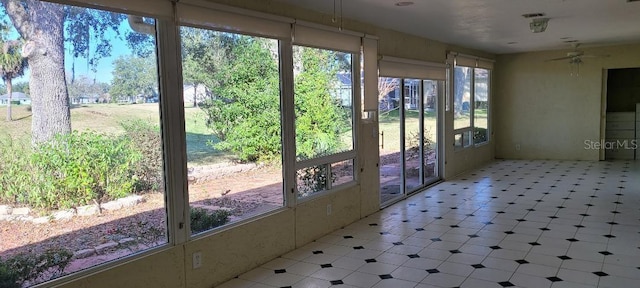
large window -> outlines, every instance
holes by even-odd
[[[353,181],[354,136],[353,67],[352,54],[338,51],[300,46],[294,46],[293,54],[294,64],[295,133],[297,172],[297,188],[299,197],[305,197],[321,191],[329,190],[336,185]]]
[[[0,125],[0,287],[28,287],[83,270],[93,274],[107,263],[175,245],[182,245],[216,228],[245,221],[286,206],[295,207],[297,199],[355,184],[356,148],[355,119],[359,119],[360,102],[353,97],[360,92],[359,72],[361,36],[298,25],[293,31],[291,22],[264,18],[206,8],[207,3],[171,5],[171,1],[160,1],[151,6],[124,0],[77,1],[112,10],[105,11],[32,0],[1,2],[0,16],[8,28],[0,31],[2,45],[0,69],[6,84],[0,87],[0,113],[8,117]],[[142,13],[146,17],[115,12]]]
[[[1,69],[7,80],[2,92],[11,100],[0,108],[7,119],[0,122],[0,265],[0,287],[30,286],[167,243],[163,149],[159,103],[164,94],[159,90],[155,34],[135,32],[127,21],[128,15],[85,8],[35,1],[17,3],[12,9],[2,9],[0,16],[8,28],[0,36],[7,44]],[[155,30],[155,20],[145,17],[139,25],[150,31]],[[32,51],[25,47],[19,39],[25,39],[42,45]],[[17,17],[34,29],[21,29],[11,21]],[[22,10],[30,12],[23,19],[14,15]],[[49,20],[57,17],[63,20],[55,25]]]
[[[457,66],[454,69],[454,129],[457,130],[471,127],[471,96],[472,90],[473,68]]]
[[[192,235],[283,206],[281,113],[278,41],[270,39],[182,26],[180,31],[182,47],[187,159],[191,226]]]
[[[454,146],[457,148],[464,148],[485,143],[489,141],[489,119],[490,77],[490,70],[482,68],[475,68],[460,66],[455,66],[453,70],[453,82]]]

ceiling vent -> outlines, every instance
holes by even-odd
[[[522,17],[526,18],[526,19],[539,17],[543,17],[547,14],[543,13],[526,13],[528,14],[523,14]],[[636,1],[640,1],[640,0],[634,0]]]

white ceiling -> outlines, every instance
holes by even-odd
[[[497,54],[570,48],[564,41],[577,40],[584,46],[590,46],[640,42],[640,1],[628,3],[627,0],[342,0],[343,17],[443,42]],[[334,0],[276,0],[331,15],[334,13]],[[546,31],[542,33],[532,33],[529,29],[530,19],[525,19],[521,14],[543,12],[550,19]],[[394,5],[399,1],[413,1],[413,5],[401,7]],[[340,0],[336,0],[339,8]]]

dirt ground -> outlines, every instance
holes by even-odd
[[[66,274],[122,257],[141,250],[166,243],[166,224],[165,195],[161,193],[151,193],[143,195],[145,201],[135,206],[112,211],[104,210],[99,214],[88,216],[75,216],[67,220],[51,221],[42,225],[27,221],[0,221],[0,260],[21,253],[29,253],[40,254],[49,249],[62,247],[74,253],[88,249],[98,251],[85,256],[78,255],[65,270]],[[220,173],[212,170],[200,171],[202,175],[189,177],[190,201],[191,207],[199,207],[212,210],[223,209],[231,211],[230,222],[235,221],[282,206],[283,201],[282,190],[282,174],[279,168],[271,167],[244,167],[228,173]],[[117,246],[105,248],[110,243],[121,243]]]
[[[166,243],[166,223],[165,197],[164,193],[151,193],[143,195],[145,201],[135,206],[112,211],[104,210],[99,214],[88,216],[75,216],[67,220],[52,221],[42,224],[20,221],[0,221],[0,259],[21,253],[42,253],[48,249],[63,247],[74,253],[85,250],[93,250],[99,252],[86,255],[77,255],[64,272],[66,274],[122,257],[141,250]],[[282,173],[279,167],[248,165],[215,165],[189,169],[189,196],[191,207],[198,207],[211,210],[224,209],[231,211],[230,223],[283,206]],[[381,161],[382,166],[393,171],[386,171],[392,176],[400,169],[392,155],[383,155]],[[343,181],[349,168],[342,167],[336,170]],[[396,186],[392,185],[383,189],[383,197],[392,195],[395,191],[385,191]],[[381,181],[393,184],[395,177],[381,176]],[[110,243],[120,243],[120,245],[101,249]]]

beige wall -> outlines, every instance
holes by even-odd
[[[132,263],[128,263],[81,278],[69,283],[59,286],[66,288],[76,287],[79,288],[101,288],[124,287],[147,287],[170,288],[178,288],[185,287],[185,277],[184,254],[183,247],[173,247],[163,251],[138,259]]]
[[[379,210],[378,155],[377,123],[360,121],[358,129],[360,142],[357,165],[359,184],[299,204],[294,208],[287,208],[243,225],[239,225],[174,247],[170,247],[148,256],[136,259],[115,268],[89,275],[60,286],[65,288],[78,287],[137,287],[182,287],[197,288],[212,287],[252,269],[274,258]],[[365,24],[346,20],[343,28],[379,36],[379,54],[414,59],[444,63],[447,51],[451,50],[490,58],[494,55],[457,47]],[[221,1],[217,2],[324,24],[331,24],[330,16],[276,4],[271,1]],[[460,153],[449,151],[452,145],[446,145],[448,154],[447,178],[493,159],[493,144]],[[192,269],[191,254],[197,251],[202,252],[203,268]],[[453,141],[452,130],[445,134],[446,141]],[[332,204],[332,214],[327,216],[327,207]]]
[[[502,55],[498,56],[494,76],[494,131],[496,135],[496,158],[519,159],[554,159],[599,160],[599,150],[585,150],[584,140],[598,141],[601,137],[601,119],[603,87],[603,76],[608,68],[617,68],[640,67],[640,44],[580,49],[589,54],[607,54],[611,57],[595,58],[585,58],[578,77],[571,76],[568,61],[545,62],[545,60],[564,56],[568,50]],[[519,143],[520,151],[515,148]]]

